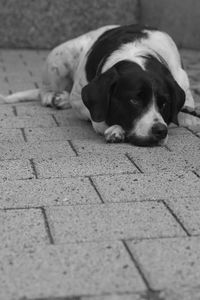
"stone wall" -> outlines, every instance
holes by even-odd
[[[166,31],[173,37],[180,47],[192,48],[196,49],[200,49],[200,0],[141,0],[141,21],[150,25],[155,26]]]
[[[110,24],[128,24],[136,22],[138,18],[138,0],[0,0],[0,47],[8,48],[51,48],[60,43],[85,32],[103,25]]]

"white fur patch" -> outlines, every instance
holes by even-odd
[[[104,121],[102,122],[96,122],[92,121],[92,125],[95,131],[96,132],[102,135],[104,134],[104,133],[108,127]]]
[[[105,131],[105,137],[106,141],[112,143],[123,142],[125,138],[125,132],[121,126],[117,125],[114,125],[110,127]]]
[[[135,135],[138,137],[148,137],[150,134],[152,127],[154,123],[159,122],[167,126],[160,113],[159,113],[155,104],[155,100],[153,98],[153,100],[147,111],[144,113],[142,117],[135,122],[134,121],[133,128],[129,135]]]

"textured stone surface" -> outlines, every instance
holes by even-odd
[[[187,238],[183,239],[177,238],[171,238],[169,239],[153,240],[149,240],[137,242],[136,241],[128,242],[128,245],[135,258],[138,262],[142,269],[145,274],[148,274],[148,280],[152,288],[160,290],[168,287],[169,288],[179,289],[185,286],[192,288],[192,287],[199,286],[200,266],[200,238]]]
[[[173,211],[178,217],[184,225],[189,233],[192,235],[199,235],[200,233],[200,206],[199,197],[192,197],[190,194],[190,197],[184,198],[181,197],[177,198],[168,198],[167,202]]]
[[[139,295],[137,294],[128,294],[130,295],[124,294],[118,295],[114,294],[116,295],[102,296],[98,296],[86,297],[82,297],[81,300],[122,300],[120,299],[127,300],[144,300],[144,294]]]
[[[141,20],[142,22],[166,31],[174,38],[178,45],[183,47],[200,49],[200,36],[198,30],[195,29],[199,27],[200,11],[200,4],[198,0],[181,0],[183,1],[175,0],[171,0],[167,1],[163,0],[141,0]]]
[[[67,127],[70,126],[78,126],[82,127],[86,125],[84,124],[89,124],[89,123],[85,121],[78,118],[74,112],[75,111],[67,110],[59,110],[61,111],[57,111],[55,115],[54,113],[54,116],[56,120],[58,125],[62,127],[63,126]]]
[[[167,147],[168,146],[170,150],[177,153],[181,153],[185,157],[196,157],[197,161],[198,160],[200,159],[200,139],[194,135],[192,134],[188,135],[181,135],[177,140],[177,136],[174,136],[169,139],[168,143]]]
[[[0,46],[7,47],[23,47],[28,48],[32,47],[41,48],[51,48],[56,45],[69,39],[86,32],[107,24],[121,24],[134,23],[137,21],[138,9],[137,0],[124,0],[123,3],[119,0],[110,0],[109,2],[105,0],[90,0],[86,1],[76,0],[52,0],[32,1],[20,0],[20,2],[13,0],[3,0],[0,4],[0,29],[1,41]]]
[[[33,117],[29,116],[19,117],[18,116],[14,117],[0,117],[0,128],[15,128],[34,127],[55,127],[57,126],[56,123],[52,117],[53,116],[45,115],[41,118],[38,116]]]
[[[35,245],[39,243],[45,244],[49,242],[47,234],[45,229],[45,225],[43,215],[40,209],[31,209],[27,210],[23,209],[21,210],[0,210],[0,249],[5,249],[13,248],[18,249],[16,248],[21,248]]]
[[[200,181],[198,177],[191,172],[186,173],[182,172],[178,172],[174,174],[172,172],[168,172],[163,174],[147,175],[136,174],[104,176],[93,177],[93,181],[105,202],[132,202],[140,200],[140,201],[149,199],[152,200],[169,199],[174,198],[181,199],[184,197],[200,196]]]
[[[20,129],[0,129],[0,143],[8,142],[9,143],[15,143],[13,144],[19,143],[19,144],[24,142],[24,139],[22,133]]]
[[[63,158],[59,158],[55,159],[55,158],[43,160],[35,159],[35,163],[37,172],[39,178],[61,177],[74,176],[85,176],[103,174],[122,173],[132,172],[133,173],[137,173],[139,172],[135,166],[123,155],[117,157],[111,154],[106,155],[87,155],[80,157],[72,157],[69,159]]]
[[[8,117],[12,116],[10,117],[14,116],[14,114],[13,107],[9,105],[4,105],[1,107],[0,114],[0,118],[3,117]]]
[[[74,242],[96,241],[105,240],[127,239],[136,238],[145,238],[167,236],[175,236],[177,235],[184,236],[185,234],[181,227],[177,224],[163,204],[155,202],[137,202],[139,203],[125,204],[118,204],[83,206],[48,208],[47,213],[55,242],[60,244],[63,240],[65,243]]]
[[[196,136],[200,129],[196,128],[184,129],[174,125],[170,127],[167,147],[136,147],[126,144],[111,145],[105,143],[104,138],[97,135],[89,123],[78,120],[72,109],[61,111],[42,107],[37,101],[10,105],[4,104],[0,101],[0,113],[4,128],[0,128],[0,222],[1,243],[0,248],[0,299],[13,300],[31,299],[52,300],[86,300],[130,300],[154,299],[175,300],[199,300],[199,243],[194,235],[188,241],[187,234],[199,235],[199,207],[200,179],[199,140]],[[8,92],[14,88],[28,87],[27,80],[34,86],[39,85],[41,68],[47,51],[7,50],[0,50],[0,95],[6,87]],[[184,64],[189,72],[196,104],[200,104],[200,87],[199,83],[200,53],[196,51],[182,50]],[[131,247],[131,253],[127,247],[128,240],[118,241],[115,239],[132,238],[138,242],[137,252]],[[153,292],[148,288],[159,288],[159,292]],[[46,245],[55,242],[63,245]]]
[[[43,298],[48,299],[67,296],[113,293],[134,292],[145,290],[145,286],[136,268],[130,258],[121,242],[106,243],[75,244],[56,246],[48,246],[38,247],[21,251],[16,250],[14,251],[0,251],[0,277],[4,279],[0,283],[0,295],[1,299],[11,299],[23,299],[21,298],[36,299]]]
[[[171,172],[175,173],[183,170],[187,171],[194,170],[198,169],[200,162],[198,159],[197,162],[194,156],[193,157],[192,161],[188,156],[180,155],[179,153],[173,152],[166,152],[164,156],[163,156],[161,152],[159,155],[155,155],[157,151],[153,152],[152,150],[152,152],[145,154],[147,155],[142,155],[131,153],[130,152],[130,157],[139,168],[145,173],[154,173]]]
[[[90,182],[88,178],[77,178],[55,179],[51,180],[47,179],[42,180],[14,181],[12,182],[0,183],[0,207],[3,208],[26,207],[60,205],[72,205],[94,203],[101,203],[101,201]]]
[[[25,142],[20,144],[18,143],[14,145],[10,143],[6,143],[0,144],[0,160],[11,159],[20,159],[22,156],[24,160],[25,159],[38,158],[65,157],[65,159],[69,159],[70,156],[76,156],[68,141],[58,141],[54,142],[45,142],[29,143],[25,143]]]
[[[25,134],[29,142],[44,141],[55,141],[70,140],[76,138],[86,140],[86,142],[85,143],[90,145],[91,144],[87,141],[89,140],[94,141],[93,142],[101,139],[101,137],[95,133],[93,129],[92,130],[91,125],[82,127],[76,126],[62,127],[42,128],[26,128],[25,130]],[[105,141],[103,141],[104,143],[103,144],[105,145]]]
[[[34,172],[31,166],[30,161],[26,160],[9,160],[7,161],[0,161],[0,181],[10,180],[21,179],[32,179],[35,177]]]
[[[116,146],[116,144],[108,143],[106,143],[104,137],[99,137],[94,140],[94,139],[87,140],[78,138],[78,135],[75,135],[72,139],[72,143],[74,147],[79,155],[87,154],[89,153],[98,155],[102,154],[113,153],[125,154],[128,152],[132,152],[137,153],[142,152],[147,152],[147,150],[143,149],[144,148],[134,146],[129,144],[121,143]]]
[[[189,288],[180,287],[182,288],[181,289],[177,289],[171,290],[173,289],[167,289],[161,292],[160,294],[161,300],[162,298],[165,300],[199,300],[200,298],[200,290],[198,286],[197,287]]]

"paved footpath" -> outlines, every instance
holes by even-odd
[[[78,120],[70,107],[63,111],[41,107],[38,101],[13,105],[0,103],[0,300],[157,300],[200,300],[200,127],[190,128],[171,128],[167,147],[142,148],[124,144],[105,144],[104,140],[93,132],[89,123]],[[5,94],[25,89],[33,88],[39,86],[41,69],[46,53],[42,51],[12,51],[0,50],[0,93]],[[182,50],[184,64],[188,71],[197,105],[200,105],[200,52]]]

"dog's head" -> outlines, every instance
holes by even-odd
[[[178,123],[177,116],[185,101],[185,93],[176,82],[167,68],[159,62],[151,60],[146,64],[145,71],[137,64],[132,62],[124,61],[119,62],[110,69],[94,78],[88,85],[83,88],[82,93],[83,102],[90,111],[91,117],[94,122],[100,122],[105,121],[107,125],[119,125],[126,131],[126,140],[134,144],[145,146],[158,144],[162,144],[166,140],[168,132],[167,125],[171,122]]]

